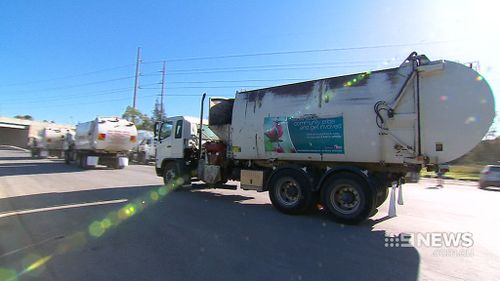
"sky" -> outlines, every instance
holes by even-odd
[[[232,97],[237,90],[258,88],[397,66],[413,51],[427,55],[431,60],[442,59],[463,62],[479,62],[480,72],[489,83],[495,95],[496,101],[500,101],[500,18],[496,13],[500,5],[493,1],[341,1],[254,1],[132,1],[120,0],[52,1],[0,1],[0,116],[31,115],[37,120],[52,120],[59,123],[85,122],[99,116],[120,116],[127,106],[132,104],[136,55],[138,46],[142,48],[141,73],[136,107],[142,112],[151,115],[155,101],[159,97],[162,61],[166,61],[165,111],[168,116],[181,115],[198,116],[200,95],[205,92],[210,96]],[[496,110],[500,112],[500,102],[496,102]]]

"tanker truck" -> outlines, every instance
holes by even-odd
[[[104,165],[111,168],[122,169],[128,165],[128,154],[137,141],[137,131],[136,126],[132,122],[116,117],[97,117],[96,119],[88,122],[77,124],[74,137],[68,136],[66,145],[65,156],[65,161],[67,164],[76,163],[79,167],[86,168],[96,167],[98,165]]]
[[[50,157],[54,156],[60,158],[64,158],[64,145],[67,134],[71,134],[72,130],[68,128],[50,127],[46,127],[39,132],[38,137],[32,138],[30,142],[31,153],[32,157]]]
[[[444,60],[431,61],[425,56],[413,52],[399,67],[315,80],[249,91],[237,92],[234,98],[211,98],[207,125],[202,118],[196,120],[182,116],[172,117],[154,125],[157,142],[156,175],[163,177],[166,186],[173,188],[201,179],[209,187],[223,187],[228,180],[240,181],[240,187],[245,190],[268,191],[270,200],[275,208],[286,214],[301,214],[320,204],[336,220],[343,223],[355,224],[365,220],[387,199],[389,191],[400,190],[406,173],[418,173],[421,169],[436,170],[441,165],[462,156],[478,144],[487,132],[495,116],[493,94],[484,78],[472,69],[455,62]],[[204,93],[202,98],[201,117],[203,116]]]
[[[129,154],[129,160],[133,162],[137,162],[141,164],[147,164],[155,160],[155,153],[156,149],[153,136],[153,131],[138,130],[138,138],[137,143],[132,149]]]

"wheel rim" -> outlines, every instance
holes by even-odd
[[[165,172],[165,183],[171,182],[171,181],[175,179],[176,175],[174,170],[172,169],[170,169]]]
[[[281,205],[288,206],[288,207],[296,205],[300,200],[302,193],[299,183],[294,179],[290,177],[285,177],[280,179],[276,183],[275,194],[277,199]]]
[[[356,212],[359,208],[361,204],[361,196],[358,190],[354,186],[347,184],[342,184],[335,186],[330,195],[330,202],[333,208],[340,213],[348,215],[348,214],[352,214]]]

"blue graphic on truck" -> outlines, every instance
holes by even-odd
[[[339,116],[328,118],[301,118],[279,117],[268,117],[264,118],[264,139],[266,152],[289,153],[311,153],[334,154],[344,154],[344,143],[343,120],[343,116]]]

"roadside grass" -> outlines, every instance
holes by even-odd
[[[484,166],[480,165],[450,165],[450,171],[445,174],[443,178],[447,178],[463,180],[472,180],[476,181],[479,180],[479,175]],[[435,177],[437,176],[435,172],[428,172],[424,169],[420,172],[421,177]]]

